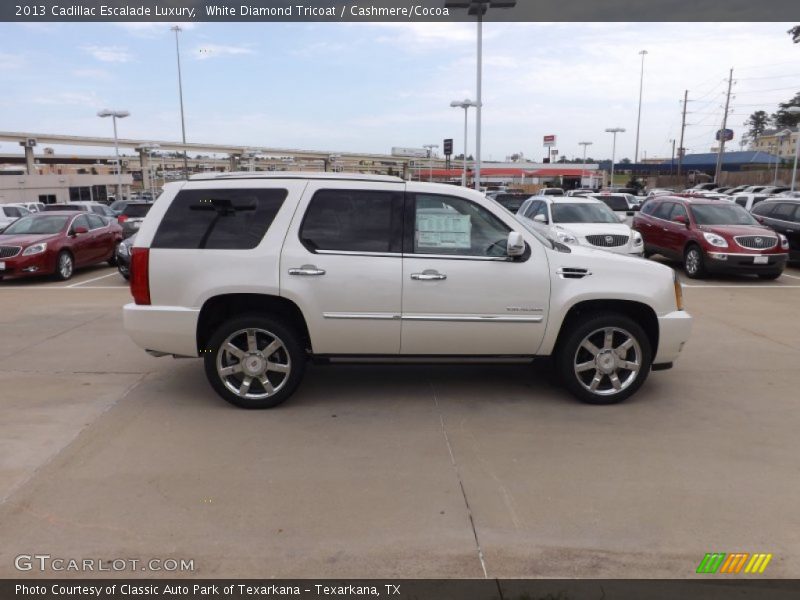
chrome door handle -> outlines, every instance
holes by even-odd
[[[427,270],[421,273],[411,273],[411,280],[431,281],[436,280],[446,280],[447,276],[436,271],[432,270]]]
[[[663,231],[669,231],[669,229],[665,227],[664,226]]]
[[[327,272],[323,269],[320,269],[313,265],[303,265],[302,267],[296,268],[291,268],[287,271],[290,275],[309,276],[320,276],[325,274]]]

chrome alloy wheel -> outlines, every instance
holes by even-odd
[[[59,256],[57,268],[61,278],[65,280],[70,278],[72,274],[73,270],[73,261],[71,255],[65,252]]]
[[[699,271],[700,263],[701,258],[700,257],[699,251],[695,249],[692,249],[687,252],[685,260],[685,268],[688,274],[693,275]]]
[[[241,398],[258,400],[270,397],[282,389],[288,380],[291,369],[291,361],[287,349],[282,341],[275,335],[263,329],[249,328],[236,331],[227,337],[221,345],[217,353],[216,362],[217,373],[226,388]]]
[[[585,337],[578,347],[574,359],[574,373],[580,383],[586,390],[601,396],[610,396],[618,393],[632,385],[642,368],[642,350],[635,337],[625,330],[617,327],[605,327],[594,331]]]

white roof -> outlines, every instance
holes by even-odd
[[[295,171],[261,171],[257,172],[242,172],[208,173],[197,174],[190,176],[190,180],[256,179],[324,179],[335,180],[368,181],[401,183],[405,182],[402,178],[394,176],[350,173]]]

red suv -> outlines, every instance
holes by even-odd
[[[786,237],[760,224],[741,206],[727,201],[663,196],[648,201],[636,215],[632,227],[641,233],[644,240],[645,256],[656,254],[682,261],[687,275],[691,278],[700,278],[710,273],[756,274],[763,279],[775,279],[781,275],[788,258],[789,243]]]

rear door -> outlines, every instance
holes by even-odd
[[[792,259],[796,259],[800,253],[800,204],[787,202],[780,202],[764,205],[754,213],[761,216],[763,223],[767,225],[786,236],[789,241],[790,247],[790,252],[794,255]]]
[[[90,232],[93,237],[93,249],[94,251],[93,260],[98,261],[106,260],[111,257],[114,248],[115,242],[113,234],[104,219],[96,214],[88,214],[87,219],[90,225]]]
[[[400,350],[400,330],[404,183],[313,180],[308,183],[284,242],[280,264],[281,294],[297,304],[305,316],[315,354],[397,355]]]
[[[662,238],[663,248],[677,256],[681,255],[688,235],[689,214],[682,204],[676,202],[670,203],[671,209],[662,223]],[[685,223],[676,222],[675,218],[681,216],[686,219]]]

